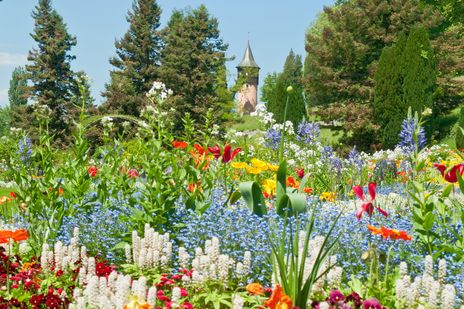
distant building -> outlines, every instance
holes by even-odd
[[[242,87],[238,93],[237,100],[237,110],[240,115],[249,114],[256,110],[256,106],[258,102],[258,94],[259,72],[260,68],[255,61],[251,50],[249,42],[248,42],[246,50],[242,60],[237,66],[238,74],[238,78],[244,78],[245,81]]]

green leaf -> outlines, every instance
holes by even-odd
[[[230,204],[235,204],[242,196],[243,195],[239,192],[241,191],[234,191],[231,196],[230,199]]]
[[[423,226],[424,230],[429,231],[432,229],[435,218],[435,214],[434,214],[431,212],[430,212],[425,216]]]
[[[246,203],[248,208],[255,214],[259,216],[263,216],[267,213],[262,192],[259,186],[256,182],[251,181],[247,182],[244,182],[239,185],[239,189],[242,196]]]
[[[285,194],[278,200],[280,201],[276,201],[276,204],[277,214],[282,215],[280,216],[284,215],[286,210],[288,210],[289,198],[290,197],[286,194]]]
[[[287,169],[286,162],[285,160],[280,163],[277,173],[276,178],[276,202],[279,206],[281,200],[286,194],[286,175]]]
[[[448,184],[450,185],[446,186],[444,190],[442,191],[441,198],[447,198],[449,196],[453,189],[453,184]],[[458,178],[460,176],[459,174]],[[461,188],[461,183],[460,186]]]
[[[457,174],[458,182],[461,192],[464,192],[464,180],[463,178],[457,170]]]
[[[307,207],[307,204],[306,195],[302,193],[288,193],[287,195],[289,199],[289,205],[291,208],[294,214],[299,213],[306,211]]]

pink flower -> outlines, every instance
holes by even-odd
[[[364,309],[382,309],[382,306],[379,301],[375,298],[370,298],[372,299],[365,300],[363,304]]]
[[[375,199],[376,195],[376,184],[372,182],[368,184],[368,188],[369,194],[371,198],[370,200],[366,200],[363,190],[361,186],[355,186],[352,188],[355,193],[360,200],[364,202],[358,210],[357,209],[356,216],[359,221],[365,211],[371,218],[374,210],[374,205],[373,203]],[[379,207],[376,209],[386,217],[388,216],[388,213],[384,210]]]
[[[138,175],[138,171],[135,169],[131,169],[127,172],[128,178],[136,178]]]

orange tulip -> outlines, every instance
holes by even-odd
[[[262,286],[258,283],[251,283],[246,286],[246,290],[251,294],[256,295],[264,295],[264,290]]]
[[[0,243],[7,243],[11,240],[10,239],[16,242],[27,240],[29,236],[27,231],[23,229],[19,229],[15,231],[5,230],[0,230]]]
[[[0,230],[0,244],[7,243],[9,242],[9,239],[11,239],[12,233],[10,230]]]

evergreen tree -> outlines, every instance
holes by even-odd
[[[384,147],[392,147],[396,145],[398,141],[398,135],[401,130],[401,123],[406,117],[409,107],[415,112],[421,113],[426,108],[431,108],[433,101],[433,95],[435,87],[436,75],[434,56],[428,36],[427,31],[423,28],[413,28],[406,40],[405,35],[400,35],[398,42],[391,47],[385,48],[380,58],[375,78],[374,116],[381,128],[381,139]]]
[[[457,126],[458,125],[455,138],[456,148],[461,149],[463,149],[464,147],[464,135],[462,132],[461,128],[464,129],[464,106],[460,108],[460,114]]]
[[[278,76],[279,75],[275,72],[272,73],[267,75],[264,79],[263,85],[261,88],[261,98],[260,98],[262,102],[269,102],[269,101],[274,95]]]
[[[39,105],[46,105],[51,111],[51,117],[49,125],[49,129],[55,134],[58,139],[68,136],[69,126],[68,111],[73,87],[72,83],[73,73],[71,69],[70,63],[75,57],[69,54],[72,47],[76,45],[76,38],[68,33],[66,25],[63,21],[62,17],[52,8],[51,0],[39,0],[38,4],[32,14],[35,21],[34,33],[31,34],[32,38],[38,43],[38,48],[30,51],[28,58],[31,64],[27,65],[26,68],[29,77],[32,83],[30,90],[33,97]]]
[[[398,134],[401,128],[401,124],[407,112],[408,107],[404,105],[403,98],[403,81],[402,58],[407,39],[405,35],[401,34],[397,43],[390,47],[386,47],[383,51],[379,60],[377,71],[375,75],[375,94],[373,108],[374,106],[374,118],[376,122],[381,128],[381,141],[385,147],[392,147],[397,144]]]
[[[404,105],[412,108],[413,113],[417,111],[420,114],[424,108],[432,108],[433,104],[433,96],[436,86],[436,75],[435,56],[429,38],[427,31],[423,28],[413,28],[410,33],[402,56],[403,62],[401,65],[404,72],[403,83],[403,101]]]
[[[72,100],[74,105],[80,109],[83,103],[85,107],[90,107],[94,105],[95,100],[92,96],[91,91],[90,81],[88,75],[83,71],[79,71],[75,74],[74,83],[74,87]]]
[[[16,67],[12,73],[12,77],[10,81],[10,86],[8,91],[9,101],[10,107],[13,107],[27,104],[28,91],[27,86],[27,74],[25,70],[21,67]]]
[[[186,113],[190,113],[191,118],[198,124],[203,123],[207,110],[212,108],[218,120],[224,120],[223,99],[219,97],[217,92],[220,87],[224,88],[225,82],[224,66],[226,61],[225,54],[227,47],[220,37],[217,19],[210,16],[205,6],[203,5],[196,9],[184,12],[174,11],[164,32],[165,47],[162,51],[160,73],[161,79],[173,93],[168,106],[175,109],[173,117],[176,129],[181,129],[182,125],[181,119]]]
[[[102,94],[107,100],[103,107],[112,112],[138,116],[145,103],[145,95],[150,89],[154,81],[159,79],[158,71],[162,41],[159,30],[161,10],[156,1],[157,0],[134,0],[132,7],[132,11],[128,12],[127,20],[130,25],[128,31],[121,40],[116,41],[115,45],[117,56],[110,59],[110,63],[115,67],[115,70],[110,72],[111,78],[110,84],[106,85],[106,91]]]
[[[280,123],[283,122],[285,106],[288,95],[289,99],[287,113],[287,120],[291,121],[294,125],[295,128],[303,118],[306,117],[306,108],[303,93],[302,79],[303,69],[302,60],[300,55],[297,55],[291,50],[285,61],[283,72],[277,77],[275,92],[272,97],[268,101],[268,111],[272,112],[276,121]],[[288,86],[293,86],[293,92],[289,93],[287,91]]]

